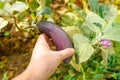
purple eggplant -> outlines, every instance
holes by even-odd
[[[59,26],[56,24],[52,22],[46,21],[39,21],[38,24],[37,24],[40,31],[43,32],[49,36],[53,41],[58,51],[61,50],[68,48],[73,48],[73,45],[69,37],[65,31]],[[69,57],[64,60],[64,63],[69,63],[72,58],[72,56]]]

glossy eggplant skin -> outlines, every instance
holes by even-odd
[[[53,41],[56,46],[56,47],[58,51],[61,50],[68,48],[73,48],[72,42],[71,41],[69,37],[66,33],[61,27],[56,24],[52,22],[46,21],[39,21],[37,25],[38,25],[38,29],[42,32],[43,32],[49,36]],[[69,57],[64,60],[64,63],[69,63],[72,58],[72,56]]]

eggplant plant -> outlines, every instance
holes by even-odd
[[[74,45],[75,50],[76,52],[74,56],[75,58],[71,61],[71,65],[77,70],[81,70],[79,69],[78,68],[80,67],[81,63],[88,61],[91,57],[93,55],[101,53],[102,55],[103,60],[101,62],[103,65],[107,67],[108,63],[108,60],[111,55],[115,54],[115,52],[113,46],[114,46],[113,42],[120,42],[120,22],[116,22],[116,17],[118,12],[116,7],[112,5],[109,4],[97,3],[99,5],[95,5],[91,2],[90,5],[92,10],[85,13],[86,16],[82,17],[84,21],[80,24],[83,24],[80,26],[73,24],[74,26],[79,27],[79,29],[83,32],[81,33],[67,33],[73,35],[72,38]],[[94,9],[93,6],[97,6],[98,7]],[[76,24],[80,23],[80,21],[75,21],[77,22]],[[78,15],[77,16],[76,14],[77,18],[79,18]],[[65,19],[66,18],[64,18],[63,23]],[[79,14],[81,15],[84,13]],[[93,0],[88,0],[91,1],[92,1]],[[65,30],[66,32],[68,31],[66,30]],[[75,14],[74,12],[73,14]],[[68,32],[70,32],[69,30]]]

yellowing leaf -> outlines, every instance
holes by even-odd
[[[80,71],[81,69],[81,64],[77,64],[75,61],[75,56],[73,54],[72,61],[71,59],[70,64],[74,67],[76,71]]]
[[[0,29],[4,28],[8,23],[9,22],[0,17]]]
[[[109,56],[115,53],[113,46],[109,46],[111,47],[102,48],[104,47],[101,48],[102,52],[102,56],[103,60],[102,59],[102,64],[107,67],[108,61]]]
[[[78,48],[78,52],[79,54],[78,53],[80,60],[79,58],[79,63],[87,61],[91,56],[93,54],[94,50],[94,49],[90,44],[86,43],[87,44],[80,45],[82,46]]]
[[[76,62],[79,63],[85,62],[86,61],[90,58],[94,51],[94,49],[91,44],[90,44],[88,39],[84,36],[80,34],[77,34],[73,36],[73,41],[76,52],[76,56],[75,59],[76,57]]]

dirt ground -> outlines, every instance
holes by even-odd
[[[34,31],[32,34],[19,30],[17,31],[15,26],[12,24],[8,24],[5,28],[0,31],[0,80],[1,80],[6,77],[6,73],[9,79],[10,79],[19,74],[27,67],[28,63],[29,63],[33,48],[34,48],[34,45],[37,39],[38,35],[34,34]],[[57,14],[55,18],[59,23],[59,16],[61,12],[63,12],[68,11],[64,8],[66,5],[66,3],[64,3],[64,0],[53,0],[51,7],[58,15]],[[6,36],[4,34],[7,30],[9,33],[9,34],[10,35]]]
[[[15,31],[15,27],[14,26],[9,24],[9,25],[5,27],[6,28],[2,30],[0,34],[0,80],[2,80],[4,74],[7,73],[7,74],[10,79],[16,75],[20,73],[25,69],[28,64],[29,63],[33,48],[34,48],[34,45],[37,39],[37,36],[39,35],[35,35],[35,36],[29,34],[22,31]],[[9,36],[4,36],[4,31],[9,31]]]

